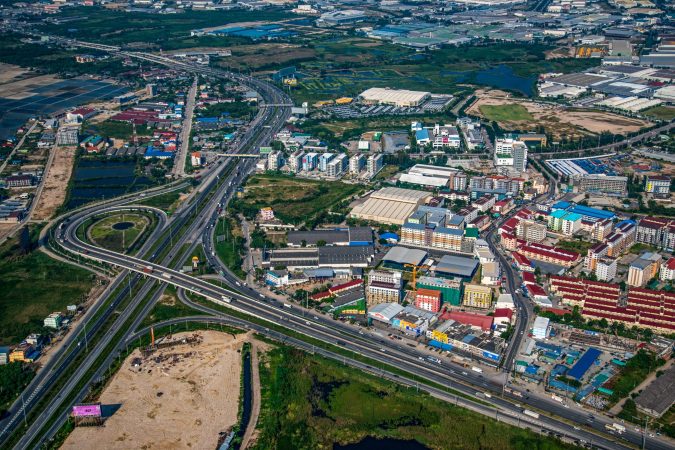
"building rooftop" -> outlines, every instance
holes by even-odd
[[[647,410],[658,416],[662,416],[667,411],[668,411],[675,401],[675,365],[670,365],[672,366],[646,387],[634,401],[639,408]]]
[[[419,266],[423,262],[427,255],[427,251],[416,249],[410,249],[400,246],[395,246],[390,249],[382,260],[386,262],[391,262],[403,265],[406,264],[413,264]]]
[[[457,275],[468,278],[472,277],[476,271],[479,265],[479,261],[473,258],[450,255],[444,255],[436,266],[434,271],[449,274]]]

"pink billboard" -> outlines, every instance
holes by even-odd
[[[86,405],[74,405],[72,411],[72,416],[77,417],[101,417],[101,404],[88,404]]]

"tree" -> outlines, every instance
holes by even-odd
[[[327,242],[324,240],[318,240],[316,244],[318,248],[319,247],[323,247],[326,246]]]
[[[598,321],[598,326],[601,328],[606,329],[608,326],[609,325],[607,320],[604,318],[603,318]]]

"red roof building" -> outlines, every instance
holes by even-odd
[[[528,284],[536,284],[536,277],[533,273],[529,272],[523,272],[522,275],[523,283],[527,285]]]
[[[441,306],[441,292],[434,290],[421,288],[417,290],[414,302],[414,304],[417,308],[435,313],[439,311]]]
[[[512,256],[518,268],[525,273],[526,272],[534,272],[534,268],[532,262],[526,257],[517,251],[512,253]]]
[[[358,288],[362,285],[363,281],[361,280],[353,280],[346,283],[334,286],[333,286],[327,291],[334,295],[342,292],[347,291]]]
[[[580,255],[579,253],[541,244],[529,242],[519,247],[520,253],[528,258],[566,267],[573,267],[580,259]]]
[[[460,323],[470,325],[473,327],[479,328],[484,331],[488,331],[491,329],[493,322],[493,317],[480,314],[455,311],[447,311],[440,316],[441,320],[454,320]]]

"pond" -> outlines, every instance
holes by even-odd
[[[490,68],[478,71],[442,71],[440,75],[452,77],[457,83],[469,83],[489,86],[496,88],[519,92],[529,97],[534,96],[534,88],[536,80],[535,76],[527,77],[516,75],[511,67],[504,65],[499,65]]]
[[[112,229],[120,231],[125,230],[134,227],[134,223],[132,222],[120,222],[112,225]]]
[[[99,159],[78,159],[72,176],[73,181],[68,200],[67,207],[71,209],[93,201],[103,200],[139,190],[146,189],[155,184],[150,178],[136,175],[136,161],[107,160]]]
[[[334,444],[333,446],[333,450],[430,450],[429,448],[418,442],[413,440],[402,440],[389,438],[379,439],[369,436],[356,443],[344,445]]]

